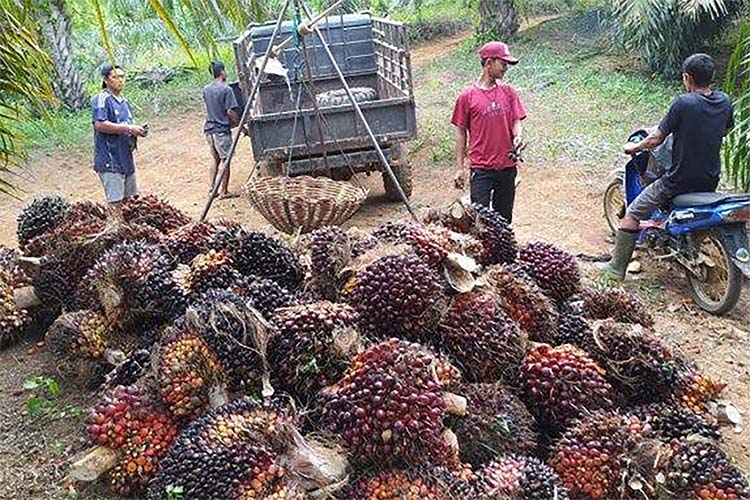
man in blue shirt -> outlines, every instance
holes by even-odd
[[[98,174],[104,188],[107,200],[113,208],[124,199],[138,194],[132,150],[133,151],[136,137],[145,137],[147,132],[144,127],[133,125],[133,117],[130,105],[122,95],[124,84],[125,74],[121,66],[106,64],[101,69],[103,90],[92,99],[92,118],[94,129],[95,152],[94,157],[94,169]]]

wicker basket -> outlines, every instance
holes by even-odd
[[[352,216],[368,195],[367,189],[356,187],[344,181],[335,181],[325,177],[302,176],[291,178],[279,176],[277,177],[260,177],[249,180],[243,189],[243,194],[250,202],[276,229],[291,234],[299,230],[304,233],[328,225],[339,225]]]

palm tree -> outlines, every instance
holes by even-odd
[[[55,94],[66,108],[74,110],[84,107],[87,103],[87,95],[78,69],[75,64],[71,43],[72,34],[69,18],[64,0],[46,0],[37,6],[40,15],[39,20],[44,43],[53,59],[57,77],[53,83]]]
[[[49,75],[53,68],[52,61],[40,44],[38,33],[33,29],[32,16],[27,6],[20,5],[14,0],[0,0],[0,193],[8,194],[13,192],[13,182],[9,175],[13,167],[17,166],[24,158],[22,144],[23,138],[14,125],[27,118],[31,110],[46,117],[46,107],[56,101],[49,80]]]
[[[750,21],[746,21],[739,29],[737,44],[731,56],[725,79],[725,91],[734,97],[734,111],[735,125],[725,141],[724,146],[724,160],[725,170],[729,179],[735,187],[746,192],[750,191]]]
[[[520,26],[518,13],[514,0],[479,0],[478,7],[480,22],[478,29],[478,35],[479,39],[484,40],[492,39],[505,41],[514,38],[518,31]]]
[[[638,54],[651,70],[669,77],[679,76],[681,64],[687,55],[695,51],[701,44],[714,38],[742,11],[745,0],[621,0],[616,0],[614,4],[615,29],[625,46],[631,51]]]

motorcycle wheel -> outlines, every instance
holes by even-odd
[[[604,214],[612,234],[614,235],[619,228],[620,222],[625,215],[625,197],[621,180],[615,179],[608,186],[605,191],[603,198]]]
[[[723,315],[732,310],[737,303],[741,292],[743,275],[741,271],[733,264],[721,231],[714,230],[695,233],[693,242],[700,257],[703,261],[700,265],[697,276],[690,272],[686,271],[690,292],[695,303],[704,310],[715,315]]]

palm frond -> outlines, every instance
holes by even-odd
[[[685,57],[706,41],[718,34],[741,10],[741,3],[734,0],[613,0],[613,12],[616,20],[615,27],[618,35],[626,47],[637,52],[650,69],[669,77],[678,76],[680,66]]]
[[[746,21],[739,28],[737,42],[729,61],[725,77],[724,90],[734,98],[734,117],[735,125],[725,139],[723,151],[724,167],[727,177],[734,187],[746,192],[750,191],[750,21]]]
[[[101,38],[107,54],[107,57],[110,63],[114,63],[114,57],[111,42],[108,33],[105,20],[100,1],[98,0],[92,0],[93,5],[96,13],[97,24],[100,32]]]
[[[13,0],[0,0],[0,116],[2,120],[0,124],[0,193],[13,194],[14,189],[13,182],[7,178],[13,168],[18,166],[25,158],[24,139],[17,125],[28,118],[30,109],[47,118],[47,110],[50,103],[56,103],[49,77],[53,70],[53,65],[50,57],[42,47],[37,32],[33,29],[34,23],[29,22],[32,17],[29,11],[32,6],[28,3],[20,3]]]
[[[191,60],[193,66],[198,66],[189,45],[180,31],[171,15],[160,0],[148,0],[148,2],[163,22],[172,35],[176,38],[178,42]]]

